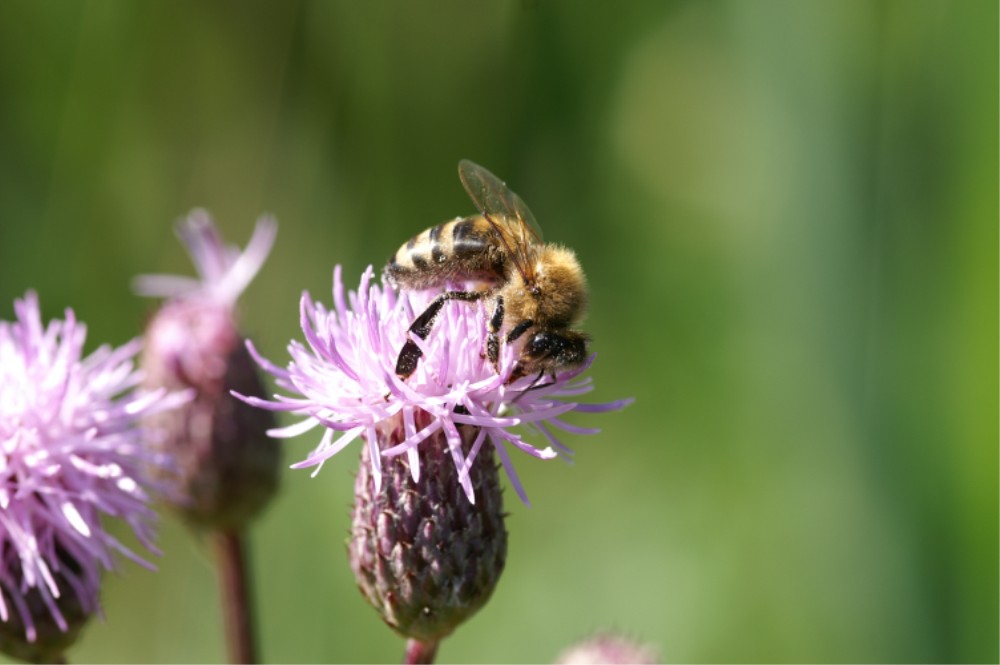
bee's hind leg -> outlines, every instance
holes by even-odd
[[[408,330],[408,335],[414,335],[422,339],[426,339],[443,305],[450,300],[459,300],[469,302],[475,302],[484,296],[484,292],[474,292],[452,291],[443,293],[434,299],[427,307],[413,322]],[[400,378],[405,380],[414,372],[423,353],[412,339],[408,338],[401,350],[398,357],[395,372]]]

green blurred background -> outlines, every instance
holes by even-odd
[[[468,157],[498,173],[529,203],[550,238],[577,249],[594,293],[586,329],[596,338],[595,401],[636,396],[627,412],[575,420],[604,428],[598,437],[566,437],[578,453],[575,466],[515,457],[534,506],[525,509],[509,491],[511,546],[507,570],[490,604],[441,646],[441,662],[544,662],[594,629],[613,628],[658,645],[665,661],[996,661],[998,657],[998,3],[897,1],[559,2],[155,2],[0,3],[0,303],[10,319],[13,299],[36,288],[49,318],[71,305],[90,326],[90,346],[136,336],[153,304],[130,295],[129,279],[142,272],[192,272],[170,225],[195,205],[209,208],[230,240],[244,245],[259,212],[274,212],[281,224],[274,253],[241,302],[246,329],[266,355],[284,364],[288,340],[298,337],[297,297],[304,288],[328,303],[332,266],[341,262],[352,282],[368,263],[379,267],[400,242],[429,225],[472,210],[455,174],[458,159]],[[399,661],[403,645],[364,603],[349,572],[344,548],[356,447],[329,463],[317,478],[288,469],[280,497],[252,533],[263,655],[269,662]],[[72,661],[206,662],[224,659],[210,550],[170,518],[164,519],[158,574],[129,565],[105,582],[106,621],[95,621],[69,656]],[[318,439],[313,434],[287,443],[287,462],[301,459]]]

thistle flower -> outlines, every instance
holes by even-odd
[[[245,252],[224,244],[207,212],[197,209],[177,225],[178,235],[189,251],[201,279],[161,275],[137,277],[134,286],[139,294],[169,298],[149,322],[142,362],[149,386],[193,389],[196,397],[182,409],[157,417],[159,427],[168,434],[158,447],[175,461],[179,491],[173,503],[185,518],[196,525],[236,531],[245,526],[269,501],[277,489],[281,448],[264,433],[275,424],[272,414],[248,407],[228,394],[233,390],[255,395],[265,392],[255,366],[249,357],[236,323],[235,302],[266,260],[277,231],[273,218],[260,218]]]
[[[507,344],[501,351],[498,372],[483,355],[487,334],[483,307],[454,302],[442,311],[428,339],[413,338],[424,353],[416,372],[404,381],[395,375],[395,362],[415,312],[420,313],[436,294],[432,291],[396,293],[372,283],[372,268],[363,273],[359,290],[345,296],[339,265],[334,271],[333,312],[304,293],[300,302],[300,321],[309,348],[294,340],[288,347],[293,361],[283,370],[259,355],[248,341],[251,354],[290,395],[269,400],[239,395],[247,403],[273,411],[285,411],[303,417],[297,424],[271,431],[272,436],[283,438],[296,436],[319,426],[326,426],[318,446],[293,468],[321,467],[323,463],[359,437],[366,440],[376,491],[380,490],[382,459],[407,455],[414,481],[419,479],[418,447],[439,431],[444,435],[467,500],[476,502],[468,471],[487,439],[493,446],[514,489],[524,503],[529,501],[508,454],[508,446],[538,459],[573,456],[573,451],[558,440],[552,428],[579,434],[596,434],[599,430],[571,425],[559,417],[570,412],[592,413],[619,410],[632,402],[631,398],[603,404],[586,404],[569,400],[592,390],[591,380],[578,378],[593,363],[593,356],[580,367],[558,374],[554,379],[535,384],[535,377],[525,377],[508,384],[516,362],[516,347]],[[379,451],[379,431],[392,431],[398,419],[405,436],[399,443]],[[541,449],[527,442],[519,430],[523,425],[537,430],[551,444]],[[479,430],[467,455],[461,452],[460,426],[472,426]],[[419,413],[431,416],[418,427]]]
[[[138,419],[174,408],[186,399],[186,395],[136,389],[142,377],[132,364],[141,344],[138,339],[116,349],[104,345],[85,358],[81,356],[87,330],[67,308],[64,320],[54,320],[43,328],[37,296],[31,292],[15,303],[16,322],[0,321],[0,650],[24,660],[53,660],[59,658],[98,606],[101,571],[113,569],[115,551],[150,569],[151,565],[104,529],[103,516],[124,520],[144,548],[157,555],[152,525],[155,515],[148,505],[147,489],[153,485],[144,470],[164,464],[162,459],[144,448]]]
[[[506,537],[494,450],[518,496],[527,504],[527,496],[511,461],[511,448],[543,460],[573,454],[553,433],[558,429],[587,435],[598,431],[571,425],[560,418],[570,412],[597,412],[620,409],[631,400],[594,405],[578,403],[575,398],[591,389],[589,380],[578,377],[594,361],[535,384],[532,376],[510,382],[518,349],[508,344],[501,351],[498,370],[483,355],[488,332],[482,306],[456,302],[444,308],[427,340],[413,338],[424,354],[414,373],[403,381],[393,371],[411,321],[437,295],[432,292],[395,292],[372,283],[371,267],[363,274],[358,291],[345,294],[339,266],[335,269],[332,312],[303,293],[299,315],[307,346],[294,340],[288,347],[292,359],[286,370],[275,366],[250,347],[251,353],[287,393],[270,400],[240,396],[252,405],[301,417],[298,423],[271,431],[275,437],[293,437],[320,426],[323,430],[318,447],[292,468],[320,467],[354,440],[363,440],[362,468],[357,478],[350,555],[360,588],[388,624],[405,636],[434,643],[489,599],[506,557]],[[523,439],[522,428],[537,430],[549,445],[541,449]]]

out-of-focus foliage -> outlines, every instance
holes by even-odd
[[[455,175],[458,159],[468,157],[499,173],[529,203],[549,238],[577,249],[594,291],[586,328],[595,337],[597,400],[636,396],[627,412],[601,417],[602,435],[568,441],[579,450],[575,466],[515,459],[534,506],[526,510],[508,493],[511,556],[492,602],[440,648],[441,661],[540,662],[594,630],[613,628],[657,645],[666,661],[996,661],[998,657],[998,12],[996,2],[864,1],[601,2],[134,2],[78,2],[0,2],[0,306],[9,320],[14,297],[36,288],[49,318],[71,305],[90,327],[88,339],[120,343],[139,333],[152,307],[128,291],[133,274],[190,270],[171,223],[196,205],[210,208],[230,241],[246,242],[258,212],[272,211],[281,223],[274,254],[241,303],[245,324],[264,354],[284,364],[286,341],[297,336],[297,297],[304,288],[328,302],[333,264],[356,276],[429,224],[472,211]],[[344,553],[356,447],[328,463],[318,477],[288,469],[280,496],[252,533],[263,656],[272,662],[399,661],[403,643],[381,624],[355,587]],[[167,517],[158,574],[134,568],[105,580],[106,621],[90,625],[72,661],[216,661],[223,658],[210,550]],[[302,458],[317,438],[287,442],[287,460]]]

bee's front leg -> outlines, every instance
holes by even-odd
[[[426,339],[443,305],[450,300],[459,300],[469,302],[474,302],[485,296],[484,292],[470,292],[452,291],[443,293],[434,299],[428,306],[413,322],[408,330],[408,335],[415,335],[421,339]],[[395,371],[400,378],[405,380],[415,371],[417,364],[423,353],[412,339],[408,338],[401,350],[397,360]]]
[[[505,340],[507,344],[511,344],[522,336],[529,329],[535,324],[532,320],[528,319],[520,322],[513,327],[507,335]],[[524,375],[520,362],[518,361],[509,380],[514,381]],[[497,368],[498,363],[494,360],[494,367]]]

